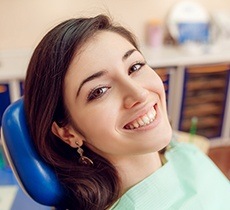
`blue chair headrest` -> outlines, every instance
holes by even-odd
[[[26,121],[24,109],[24,105],[23,98],[21,98],[9,106],[5,111],[3,115],[2,122],[2,126],[3,144],[8,160],[17,179],[20,185],[23,189],[32,199],[41,204],[49,206],[58,206],[63,203],[66,195],[64,187],[60,183],[56,175],[53,170],[41,157],[38,153],[34,146],[29,134]]]

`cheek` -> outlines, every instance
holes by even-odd
[[[86,134],[85,137],[86,144],[90,149],[99,154],[111,153],[116,149],[117,145],[117,139],[118,134],[114,128],[115,122],[114,118],[110,117],[113,115],[111,115],[106,118],[107,117],[104,117],[96,121],[93,121],[95,120],[85,122],[86,127],[82,128]]]
[[[81,129],[84,133],[86,138],[91,139],[97,136],[97,138],[103,138],[103,136],[106,130],[114,130],[114,129],[116,125],[116,116],[118,116],[118,110],[115,108],[117,107],[112,100],[108,100],[108,102],[103,104],[97,103],[99,104],[93,104],[92,107],[85,109],[87,108],[80,108],[81,112],[77,114],[79,115],[77,117],[75,114],[75,120]]]
[[[164,97],[165,93],[165,91],[163,83],[161,79],[158,75],[152,68],[148,67],[147,72],[142,79],[142,81],[141,81],[144,86],[148,89],[153,91],[156,92]]]

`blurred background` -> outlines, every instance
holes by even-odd
[[[68,18],[86,15],[91,15],[101,13],[110,13],[113,18],[119,22],[127,26],[137,35],[141,42],[144,42],[146,35],[146,24],[156,21],[161,24],[165,23],[166,19],[174,5],[182,1],[176,0],[164,0],[160,1],[154,0],[147,0],[143,1],[133,0],[119,0],[115,1],[103,0],[86,0],[82,1],[78,0],[66,0],[68,1],[60,0],[36,0],[32,1],[28,0],[23,0],[19,1],[15,0],[0,0],[0,26],[1,30],[0,37],[0,50],[7,49],[29,48],[34,47],[41,38],[48,30],[61,21]],[[230,6],[230,2],[227,0],[197,0],[198,3],[207,10],[208,14],[213,17],[221,13],[221,14],[225,13],[229,14]]]
[[[73,17],[92,16],[101,13],[107,14],[113,19],[129,29],[137,36],[141,50],[150,66],[159,73],[164,83],[167,99],[168,113],[175,135],[179,141],[185,141],[194,143],[210,156],[230,180],[230,87],[229,83],[230,79],[230,0],[147,0],[143,1],[135,0],[58,0],[0,0],[0,127],[2,114],[8,105],[23,95],[23,83],[26,70],[32,51],[41,39],[49,30],[62,21]],[[0,169],[6,166],[2,151],[2,159],[0,154]],[[12,204],[14,209],[18,202]]]

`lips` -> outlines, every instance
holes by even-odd
[[[131,130],[146,126],[148,125],[156,119],[156,115],[157,115],[155,108],[155,106],[153,106],[147,113],[141,116],[129,123],[124,126],[125,129]]]

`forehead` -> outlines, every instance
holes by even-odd
[[[69,76],[74,72],[78,71],[87,74],[88,71],[95,69],[100,68],[105,65],[107,65],[109,61],[112,61],[121,58],[126,51],[135,48],[127,39],[117,33],[108,31],[100,31],[102,32],[97,32],[94,36],[88,39],[86,43],[84,43],[75,55],[70,65],[66,76]]]
[[[84,43],[80,50],[80,52],[75,56],[76,60],[80,60],[83,56],[84,57],[88,55],[91,56],[91,54],[94,54],[93,58],[94,57],[100,57],[101,54],[111,55],[122,52],[123,51],[127,49],[127,48],[134,47],[128,40],[119,34],[114,32],[108,31],[100,31],[95,34]],[[109,53],[109,54],[106,53],[110,52]]]

